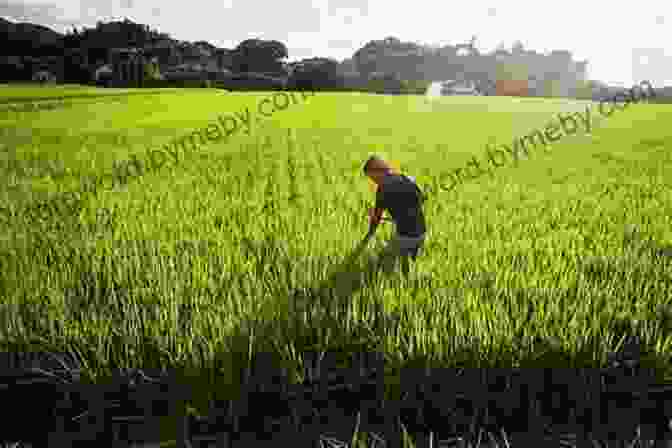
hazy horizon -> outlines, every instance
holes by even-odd
[[[219,47],[232,48],[245,39],[254,38],[279,40],[287,46],[290,61],[313,57],[330,57],[341,61],[372,40],[379,40],[390,36],[425,45],[440,45],[464,43],[477,36],[476,47],[482,52],[490,52],[502,43],[508,48],[519,39],[526,49],[547,53],[553,50],[569,50],[575,61],[588,60],[588,78],[616,86],[627,87],[646,79],[656,86],[672,85],[672,44],[664,35],[666,24],[672,23],[672,4],[653,2],[635,11],[625,8],[618,10],[602,1],[589,3],[570,0],[561,4],[532,4],[519,0],[514,0],[505,6],[495,6],[494,2],[478,1],[461,6],[459,15],[454,13],[449,6],[437,6],[427,1],[413,2],[413,11],[403,10],[403,4],[388,4],[379,0],[295,1],[289,4],[263,4],[250,0],[238,4],[230,0],[212,6],[203,0],[194,0],[186,4],[166,4],[151,0],[136,4],[133,0],[126,0],[109,4],[96,0],[86,2],[86,6],[76,0],[62,0],[50,3],[27,0],[21,1],[3,0],[0,4],[0,17],[17,22],[29,22],[46,26],[62,34],[75,27],[95,27],[96,22],[128,19],[168,34],[174,39],[193,42],[203,40]]]

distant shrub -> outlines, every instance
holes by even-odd
[[[213,88],[225,90],[229,90],[226,83],[221,81],[213,81],[212,86]]]
[[[374,73],[369,79],[367,91],[379,94],[401,94],[404,89],[404,83],[395,73]]]
[[[165,79],[163,80],[147,80],[143,82],[143,88],[211,88],[214,84],[211,80],[181,79]]]
[[[402,93],[406,94],[415,95],[424,95],[429,87],[430,83],[429,81],[419,80],[406,80],[402,81],[402,85],[403,83]]]
[[[650,96],[648,101],[652,103],[663,104],[672,104],[672,87],[664,87],[662,88],[658,88],[654,89],[655,93],[655,96]]]
[[[179,87],[179,81],[173,80],[165,80],[154,79],[152,80],[144,80],[142,88],[174,88]]]
[[[399,78],[398,75],[391,73],[378,73],[371,76],[367,83],[365,83],[363,89],[355,89],[378,94],[415,95],[424,95],[431,83],[424,80],[404,80]]]
[[[251,90],[284,90],[286,86],[286,82],[284,79],[256,73],[242,73],[238,74],[232,75],[224,79],[216,82],[217,88],[222,88],[228,90],[236,90],[240,91]]]

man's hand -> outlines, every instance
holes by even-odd
[[[370,220],[369,225],[369,231],[367,236],[371,237],[375,234],[376,230],[382,219],[382,215],[384,211],[383,209],[371,208],[369,211],[369,216]]]
[[[375,225],[377,226],[383,219],[382,215],[383,217],[384,209],[370,208],[369,211],[369,219],[370,225]]]

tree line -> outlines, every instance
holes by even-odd
[[[246,39],[232,49],[220,48],[205,41],[189,42],[175,40],[168,34],[128,20],[97,23],[94,28],[73,29],[61,34],[42,26],[31,24],[17,24],[0,18],[0,82],[29,81],[37,70],[54,70],[59,83],[96,84],[95,71],[109,62],[114,49],[141,49],[146,57],[154,61],[160,70],[145,69],[146,87],[219,87],[230,90],[327,90],[359,91],[392,94],[424,94],[431,82],[446,80],[471,81],[483,94],[497,94],[496,83],[505,80],[522,80],[531,82],[530,96],[565,96],[597,99],[595,95],[613,94],[604,83],[584,80],[588,61],[575,61],[569,51],[558,50],[545,54],[526,49],[518,41],[508,50],[502,45],[492,52],[482,54],[475,46],[476,37],[466,43],[438,47],[402,41],[394,37],[370,41],[354,52],[353,56],[342,61],[327,57],[315,57],[287,63],[289,55],[286,45],[278,40]],[[184,70],[179,66],[199,65],[202,69]]]

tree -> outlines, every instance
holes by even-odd
[[[283,72],[283,62],[288,56],[288,52],[286,46],[281,42],[273,40],[266,41],[257,39],[249,39],[242,42],[234,49],[233,56],[233,63],[234,71],[240,72],[279,73]]]
[[[423,67],[425,60],[425,50],[420,46],[411,42],[403,42],[394,37],[388,37],[382,40],[369,42],[363,47],[356,51],[353,57],[356,69],[360,73],[365,77],[370,77],[373,73],[380,72],[384,72],[395,73],[400,76],[406,78],[418,77],[417,71],[417,67]]]
[[[0,56],[0,82],[16,81],[24,79],[27,77],[28,71],[26,67],[19,56]]]
[[[494,52],[494,55],[497,56],[497,55],[501,56],[505,56],[509,55],[509,53],[506,49],[506,47],[504,43],[502,42],[499,43]]]
[[[292,89],[305,90],[332,89],[341,87],[342,83],[338,75],[338,61],[328,58],[312,58],[310,59],[305,59],[293,65],[292,72],[288,81],[288,87]]]

